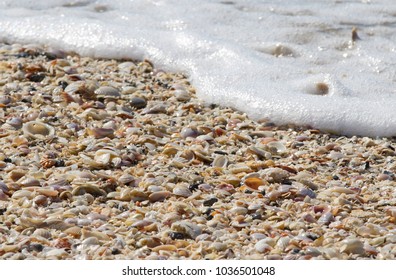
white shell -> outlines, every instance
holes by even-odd
[[[42,122],[36,121],[32,121],[25,123],[22,128],[25,137],[36,139],[43,140],[53,137],[55,134],[55,129],[51,126]]]
[[[227,167],[228,162],[228,158],[225,156],[223,155],[219,155],[213,160],[212,165],[214,167],[218,167],[223,168]]]

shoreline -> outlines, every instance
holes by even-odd
[[[269,121],[254,122],[241,112],[217,106],[203,106],[196,97],[194,89],[182,74],[157,71],[148,61],[138,62],[88,58],[53,50],[27,49],[20,45],[11,45],[10,50],[0,44],[0,107],[1,112],[0,195],[0,259],[395,259],[396,245],[396,196],[394,192],[396,164],[393,160],[396,144],[394,139],[335,136],[311,129],[285,125],[277,127]]]

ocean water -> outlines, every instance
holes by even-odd
[[[262,0],[233,0],[229,1],[211,0],[76,0],[0,0],[0,40],[5,42],[34,43],[44,44],[90,56],[112,58],[148,59],[164,70],[181,71],[187,74],[203,102],[231,106],[245,112],[254,119],[268,118],[277,123],[290,123],[310,125],[320,129],[346,135],[383,136],[396,136],[396,1],[392,0]],[[352,28],[357,30],[358,39],[352,40]]]

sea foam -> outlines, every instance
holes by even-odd
[[[349,135],[384,136],[396,136],[396,35],[395,26],[396,6],[392,0],[364,1],[283,1],[235,0],[231,1],[191,0],[186,1],[172,0],[95,1],[39,0],[2,0],[0,4],[0,40],[6,42],[39,43],[93,57],[148,59],[164,70],[181,71],[188,74],[199,95],[204,102],[234,107],[245,112],[255,119],[268,118],[277,123],[291,123],[309,125],[324,130]],[[352,28],[357,28],[359,39],[352,42]]]

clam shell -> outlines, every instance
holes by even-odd
[[[73,188],[72,193],[73,196],[77,196],[82,195],[86,193],[88,193],[94,196],[105,196],[106,194],[106,192],[98,187],[98,186],[91,184],[86,184],[88,185],[84,185],[78,186]]]
[[[31,191],[25,190],[22,189],[22,190],[15,191],[12,195],[11,197],[14,199],[18,199],[23,198],[25,197],[29,199],[33,198],[33,193]]]
[[[250,188],[256,190],[258,190],[259,187],[263,185],[265,185],[265,181],[263,179],[255,177],[250,177],[252,178],[247,178],[244,182],[245,185]]]
[[[191,98],[191,97],[190,93],[185,90],[179,89],[173,92],[176,98],[176,100],[180,101],[181,102],[188,102]]]
[[[81,236],[82,235],[82,231],[80,227],[76,226],[73,226],[69,228],[64,231],[64,233],[68,234],[74,237],[75,238],[79,239]]]
[[[187,127],[185,127],[181,130],[180,135],[181,137],[185,139],[189,137],[194,138],[195,138],[200,135],[199,134],[198,130],[195,128]]]
[[[263,253],[271,251],[273,248],[269,245],[267,243],[265,239],[263,239],[259,241],[255,244],[255,250],[259,252],[259,253]]]
[[[52,234],[46,229],[43,228],[39,228],[34,231],[32,235],[37,236],[44,237],[42,238],[48,239],[52,238]]]
[[[92,136],[98,139],[107,137],[112,138],[114,137],[114,134],[115,130],[111,128],[87,128],[86,130],[88,135]]]
[[[64,91],[68,94],[73,95],[73,94],[77,94],[81,96],[85,99],[93,99],[95,96],[95,90],[96,90],[98,86],[96,82],[90,81],[78,81],[70,84],[66,87]]]
[[[173,194],[178,195],[176,196],[188,197],[192,195],[192,193],[189,189],[184,187],[178,186],[173,189]]]
[[[118,179],[118,181],[122,184],[129,184],[135,181],[135,177],[129,174],[125,174],[121,175]]]
[[[82,236],[80,237],[83,239],[87,239],[91,237],[97,238],[97,240],[101,240],[105,241],[110,240],[110,237],[106,234],[98,231],[92,230],[87,230],[83,228],[84,229],[81,229]]]
[[[287,148],[280,142],[277,141],[271,142],[265,145],[271,149],[269,151],[274,154],[285,154],[283,153],[287,152]]]
[[[169,197],[171,194],[170,192],[166,191],[158,191],[149,195],[149,201],[152,202],[162,201]]]
[[[158,104],[153,105],[145,109],[140,113],[144,114],[154,114],[167,113],[167,105],[162,103],[158,103]]]
[[[214,167],[226,168],[228,163],[228,158],[226,156],[222,155],[219,155],[213,160],[212,165]]]
[[[23,187],[41,186],[39,185],[41,185],[39,180],[38,180],[34,178],[26,178],[20,181],[17,182]]]
[[[248,148],[248,150],[255,154],[259,156],[259,158],[264,159],[271,159],[272,157],[271,153],[260,148],[255,146],[252,146]]]
[[[119,157],[119,154],[116,152],[111,150],[105,149],[101,149],[95,152],[94,160],[101,165],[108,165],[112,159],[113,160],[115,157]]]
[[[116,100],[121,97],[119,90],[113,87],[109,86],[102,86],[95,90],[96,97],[103,98],[107,100]]]
[[[342,242],[342,245],[339,251],[351,254],[357,254],[361,255],[365,253],[364,246],[363,242],[356,238],[348,238]]]
[[[22,127],[22,129],[25,137],[41,140],[49,139],[55,135],[55,129],[51,126],[42,122],[36,121],[32,121],[25,123]]]
[[[228,167],[228,168],[231,173],[235,174],[243,172],[249,172],[251,171],[250,167],[245,164],[233,164]]]
[[[129,102],[130,106],[134,108],[139,109],[145,108],[147,104],[147,100],[145,98],[141,97],[133,97]]]
[[[156,252],[163,251],[177,251],[177,247],[173,245],[160,245],[158,246],[157,246],[153,248],[152,247],[152,251]]]

